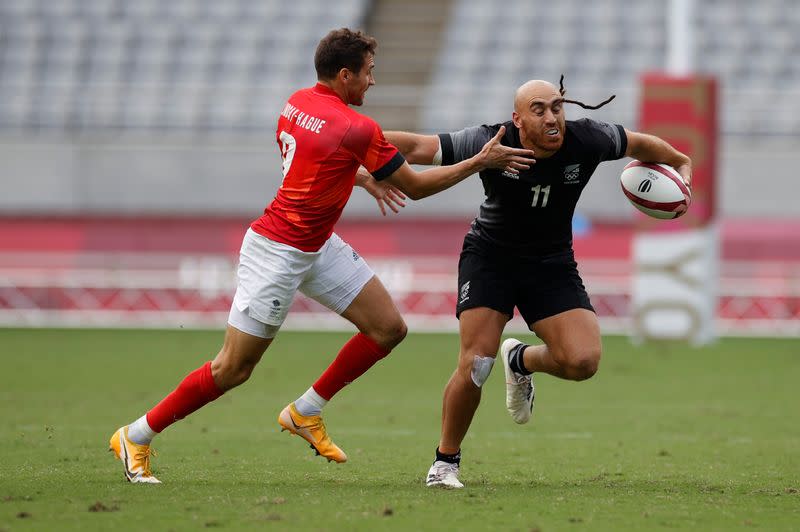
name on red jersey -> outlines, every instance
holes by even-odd
[[[310,115],[302,111],[288,102],[281,113],[281,115],[291,122],[293,122],[299,127],[315,133],[319,134],[326,122],[326,121]]]

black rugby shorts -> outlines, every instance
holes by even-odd
[[[471,235],[466,236],[459,261],[456,317],[463,311],[471,308],[486,307],[513,317],[515,306],[529,326],[537,321],[579,307],[595,312],[578,271],[572,250],[541,257],[523,257],[508,251],[503,251]]]

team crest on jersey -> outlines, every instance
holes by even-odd
[[[271,302],[272,307],[269,312],[269,318],[276,319],[280,318],[282,311],[281,306],[281,302],[277,299],[273,299]]]
[[[575,164],[564,167],[564,183],[573,183],[578,182],[580,175],[580,164]]]
[[[469,298],[470,281],[467,281],[461,286],[460,291],[459,300],[459,304],[466,302]]]

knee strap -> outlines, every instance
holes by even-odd
[[[472,380],[477,387],[481,388],[488,378],[491,372],[495,359],[494,357],[486,357],[478,355],[475,355],[472,363],[471,376]]]

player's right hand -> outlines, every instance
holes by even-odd
[[[394,186],[384,181],[377,181],[369,174],[365,168],[361,167],[357,170],[356,181],[356,185],[362,187],[375,198],[382,215],[386,217],[387,211],[387,207],[395,213],[399,213],[399,209],[405,207],[405,203],[406,195],[400,190]]]
[[[530,168],[530,165],[535,164],[534,151],[529,149],[508,147],[501,144],[501,140],[504,135],[506,130],[505,126],[501,126],[496,135],[485,144],[480,153],[482,162],[485,168],[498,168],[514,174],[518,174],[520,170],[526,170]]]

